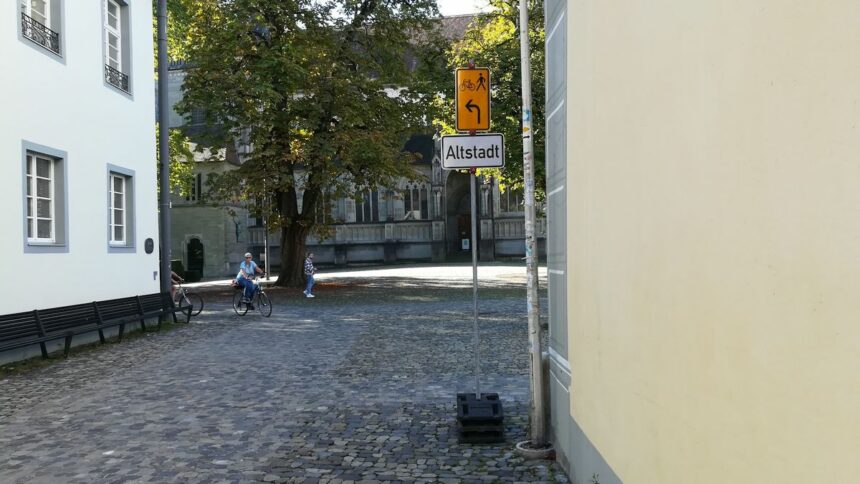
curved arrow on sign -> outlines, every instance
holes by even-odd
[[[479,106],[472,103],[472,99],[471,99],[465,104],[466,109],[471,113],[475,108],[477,111],[477,122],[480,126],[481,122],[481,110]]]

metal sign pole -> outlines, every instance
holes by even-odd
[[[467,69],[458,69],[455,78],[455,94],[463,90],[466,95],[462,100],[455,95],[456,125],[458,131],[469,131],[468,135],[444,135],[440,143],[442,168],[447,170],[468,169],[470,173],[471,217],[471,245],[473,270],[474,336],[475,392],[473,397],[468,393],[457,393],[457,414],[460,443],[474,443],[505,442],[502,404],[498,394],[493,392],[482,393],[480,383],[481,368],[480,345],[480,335],[478,321],[478,214],[476,169],[483,167],[504,167],[504,137],[499,134],[487,134],[477,135],[477,130],[489,130],[490,99],[489,70],[484,68],[476,69],[473,61]]]
[[[476,398],[480,399],[481,395],[480,388],[480,342],[478,322],[478,282],[477,259],[477,246],[476,242],[477,236],[477,225],[476,221],[477,207],[477,200],[475,187],[476,183],[476,171],[473,167],[470,172],[471,210],[472,214],[471,219],[471,241],[473,272],[474,327],[475,380],[475,390]]]

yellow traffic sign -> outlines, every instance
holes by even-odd
[[[490,71],[486,68],[461,68],[456,70],[455,102],[456,110],[456,124],[455,128],[459,131],[486,131],[490,129]]]

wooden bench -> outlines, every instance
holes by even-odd
[[[190,322],[192,307],[190,306],[181,307],[176,305],[169,293],[156,293],[143,296],[138,296],[140,311],[144,318],[148,318],[170,314],[173,318],[174,323],[178,322],[177,313],[181,313],[184,320],[180,322]],[[159,329],[161,322],[159,319]]]
[[[122,339],[126,323],[140,323],[141,330],[145,330],[145,319],[158,318],[158,329],[160,329],[162,316],[171,315],[177,323],[177,313],[182,313],[185,322],[190,321],[191,315],[191,307],[177,307],[168,293],[156,293],[147,295],[121,298],[104,301],[4,315],[0,316],[0,351],[24,347],[36,344],[40,345],[43,358],[49,357],[45,342],[61,339],[65,339],[64,356],[68,358],[73,336],[97,330],[101,344],[106,342],[103,330],[115,326],[119,327],[118,339]]]
[[[48,355],[45,343],[55,339],[59,339],[59,336],[50,336],[46,335],[39,321],[38,315],[38,311],[24,312],[4,315],[0,316],[0,351],[14,349],[39,344],[41,348],[42,356],[47,359]]]
[[[40,310],[36,310],[36,315],[44,332],[48,336],[54,336],[54,339],[65,339],[64,357],[68,357],[73,336],[98,329],[102,336],[94,303],[81,304]]]

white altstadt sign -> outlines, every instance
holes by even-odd
[[[491,134],[461,135],[446,135],[442,136],[440,153],[443,169],[451,170],[458,169],[504,167],[504,138],[502,134],[493,133]]]

